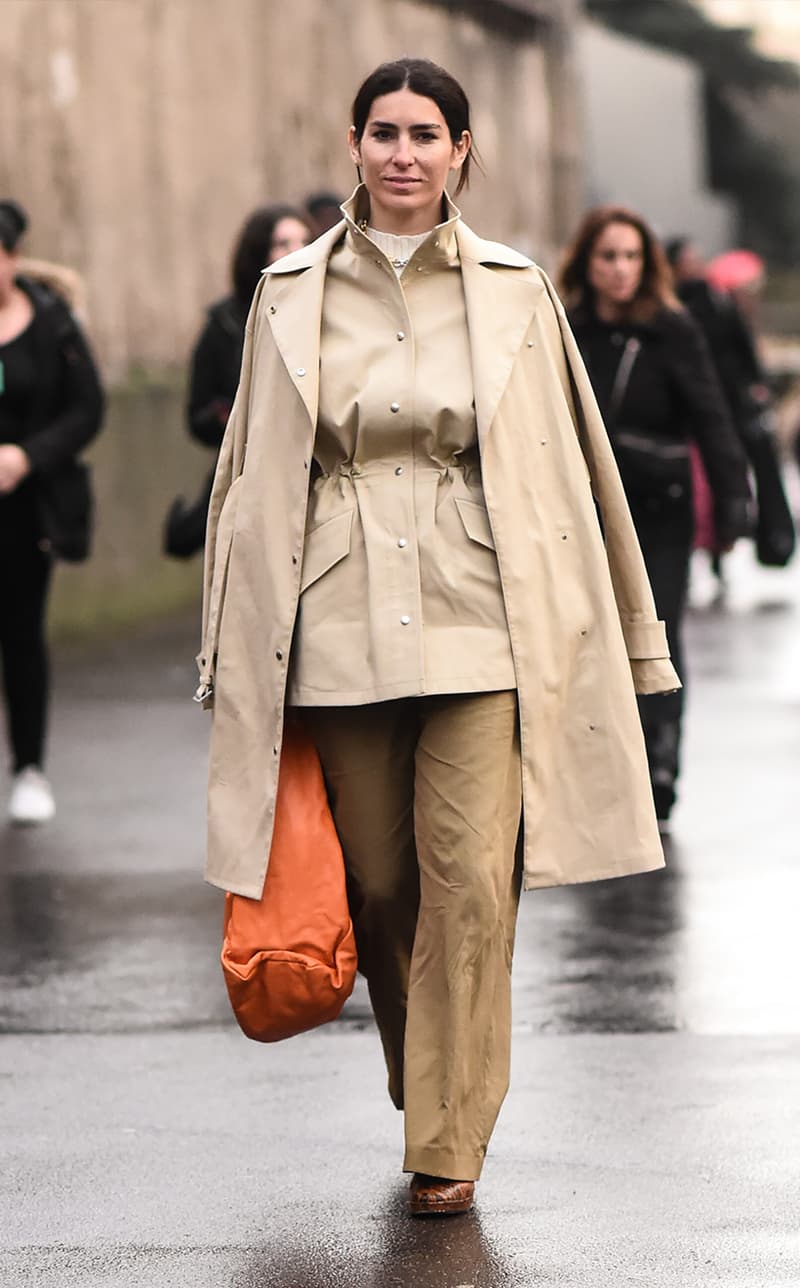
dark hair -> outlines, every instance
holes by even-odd
[[[585,215],[562,260],[559,276],[559,285],[569,310],[586,311],[593,305],[594,293],[588,278],[588,265],[596,240],[610,224],[619,223],[633,227],[641,237],[643,249],[643,267],[641,283],[627,310],[632,321],[647,321],[661,308],[680,309],[680,304],[673,292],[671,284],[672,276],[663,250],[653,231],[641,216],[624,206],[606,205],[591,209]]]
[[[257,209],[247,218],[238,235],[232,255],[231,272],[234,293],[245,306],[249,306],[263,269],[267,266],[276,226],[283,218],[295,218],[309,228],[307,216],[301,211],[287,204],[277,204]]]
[[[664,250],[668,263],[674,268],[683,252],[691,243],[691,238],[686,235],[680,235],[667,239],[663,244]]]
[[[319,191],[308,196],[305,202],[305,208],[308,214],[314,217],[322,210],[330,208],[335,208],[338,210],[342,203],[342,198],[334,193],[329,191]]]
[[[376,98],[407,88],[414,93],[431,99],[437,104],[447,125],[453,144],[460,142],[464,130],[471,133],[469,101],[461,85],[445,69],[431,61],[423,59],[404,58],[396,61],[383,63],[368,76],[359,89],[352,105],[352,122],[356,139],[360,141],[366,126],[372,104]],[[456,197],[469,183],[471,158],[474,153],[476,165],[481,168],[480,158],[473,146],[464,159],[455,191]]]
[[[19,240],[28,226],[28,217],[23,207],[12,199],[0,200],[0,244],[7,253],[12,253],[15,249]]]

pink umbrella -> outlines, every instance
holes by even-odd
[[[716,289],[725,292],[758,287],[765,276],[765,264],[762,258],[753,252],[741,248],[722,253],[708,264],[706,272],[707,281]]]

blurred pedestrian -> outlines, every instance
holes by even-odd
[[[269,854],[286,704],[315,737],[344,854],[360,967],[367,979],[387,1063],[391,1099],[404,1112],[412,1215],[467,1211],[507,1084],[510,1048],[510,970],[522,862],[527,889],[660,868],[663,864],[634,694],[677,685],[607,438],[564,315],[543,273],[523,255],[471,233],[445,190],[452,174],[456,197],[469,179],[471,143],[469,102],[452,75],[426,60],[402,59],[372,72],[355,96],[348,148],[363,180],[344,206],[345,219],[316,242],[268,270],[251,311],[239,391],[221,452],[210,509],[199,699],[214,705],[210,772],[208,880],[259,899]],[[604,543],[586,474],[589,469],[607,528]],[[516,850],[522,808],[525,844]]]
[[[305,202],[305,209],[313,227],[315,236],[319,236],[337,224],[341,219],[341,207],[343,199],[330,191],[321,191],[310,195]]]
[[[698,445],[713,495],[716,530],[723,548],[751,530],[751,504],[745,459],[701,333],[672,292],[669,267],[659,243],[641,216],[620,206],[603,206],[587,212],[565,256],[560,276],[570,320],[607,426],[654,593],[658,613],[666,622],[670,650],[681,678],[685,681],[682,631],[694,527],[689,443]],[[657,816],[666,825],[674,802],[679,769],[683,690],[671,694],[641,698],[640,705]]]
[[[771,427],[771,393],[750,328],[737,302],[728,290],[716,289],[707,279],[707,265],[694,243],[688,237],[676,237],[664,245],[678,296],[703,332],[731,415],[753,473],[757,504],[756,551],[761,562],[782,567],[792,555],[795,543],[793,520],[783,485],[779,456]],[[710,511],[710,493],[701,462],[695,477],[696,545],[710,551],[714,573],[722,580],[721,548]],[[721,256],[716,263],[730,267],[732,256]],[[735,266],[744,252],[734,252],[732,261]]]
[[[12,823],[33,824],[48,821],[56,811],[52,789],[43,772],[48,694],[48,661],[45,631],[46,603],[54,554],[78,560],[86,551],[90,515],[86,476],[74,459],[100,429],[103,401],[98,375],[83,334],[66,303],[53,288],[54,270],[49,264],[50,286],[19,274],[18,246],[29,220],[18,202],[0,200],[0,649],[13,778],[8,814]]]
[[[311,227],[301,211],[287,204],[275,204],[257,210],[248,216],[237,237],[231,260],[231,293],[210,306],[206,323],[197,341],[192,355],[188,407],[189,432],[200,442],[217,450],[220,446],[239,379],[245,325],[253,296],[264,268],[305,245],[312,239]]]
[[[301,211],[287,204],[275,204],[256,210],[247,218],[236,239],[231,260],[232,292],[209,307],[206,323],[192,353],[187,414],[189,431],[196,440],[218,452],[238,384],[247,315],[263,269],[283,256],[308,244],[312,237],[311,227]],[[190,505],[180,496],[173,503],[166,518],[164,542],[166,554],[185,559],[203,548],[213,468],[198,500]]]

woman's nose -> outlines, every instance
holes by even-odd
[[[408,165],[412,163],[413,159],[413,155],[410,140],[399,138],[395,150],[395,162],[402,165]]]

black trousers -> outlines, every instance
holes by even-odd
[[[685,697],[686,675],[682,635],[683,620],[687,601],[694,526],[691,496],[685,493],[679,498],[660,497],[628,498],[651,585],[659,618],[664,620],[672,661],[685,688],[673,694],[640,696],[639,705],[658,817],[667,818],[675,798],[675,785],[679,774],[682,717]]]
[[[49,666],[45,631],[47,595],[51,572],[51,558],[39,548],[36,518],[28,497],[0,497],[0,651],[8,733],[14,774],[29,766],[41,767],[43,763],[49,686]]]

